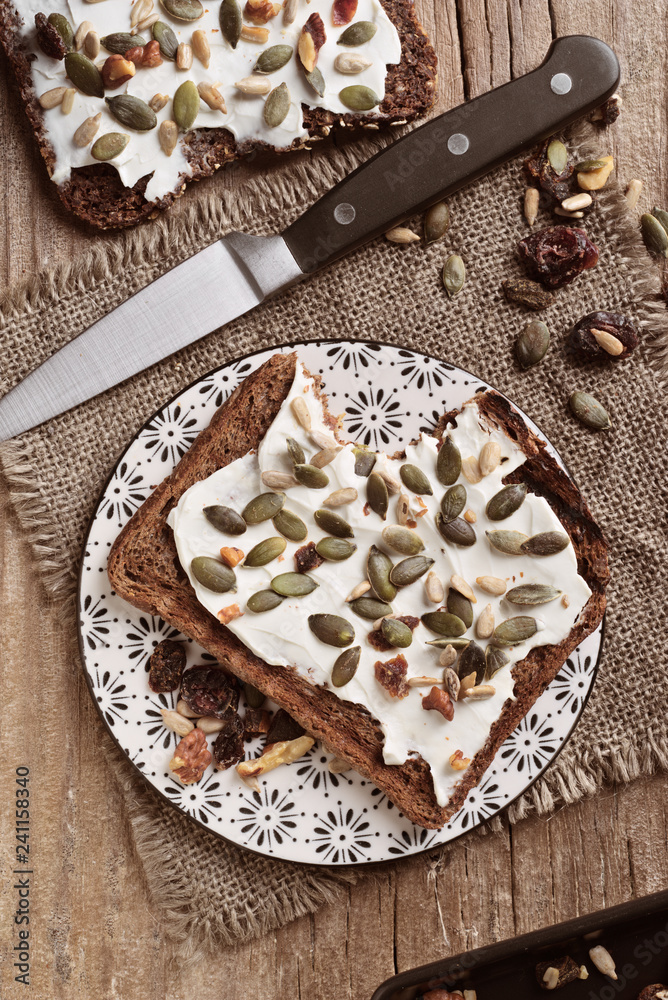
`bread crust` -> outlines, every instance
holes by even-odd
[[[292,386],[297,355],[275,355],[237,387],[178,465],[127,523],[111,548],[108,566],[109,577],[116,594],[142,610],[159,616],[202,645],[241,680],[253,684],[287,711],[309,732],[385,792],[412,822],[431,829],[441,828],[456,811],[492,761],[498,749],[556,675],[571,652],[600,623],[605,607],[605,587],[608,581],[607,542],[577,488],[504,397],[491,391],[476,397],[482,414],[516,441],[528,457],[526,464],[507,477],[507,481],[523,480],[532,492],[544,496],[563,524],[574,545],[580,571],[593,593],[571,633],[559,645],[535,647],[512,668],[516,701],[507,701],[485,744],[473,760],[445,808],[436,803],[429,765],[420,757],[410,759],[402,766],[386,765],[382,757],[383,736],[379,723],[363,707],[340,699],[330,691],[311,685],[291,667],[269,667],[201,606],[180,565],[167,515],[189,487],[258,446]],[[437,433],[456,420],[456,411],[443,416]]]
[[[75,168],[69,181],[57,187],[58,193],[66,207],[87,222],[100,229],[130,227],[166,208],[183,193],[188,182],[212,175],[221,166],[259,151],[284,153],[307,147],[309,143],[326,137],[332,129],[360,129],[407,123],[428,112],[434,102],[436,82],[436,55],[424,30],[416,18],[412,0],[379,0],[401,36],[402,62],[387,67],[386,94],[376,117],[350,114],[338,115],[324,109],[304,109],[304,120],[310,136],[304,141],[296,139],[290,147],[279,149],[259,141],[238,142],[226,128],[201,129],[193,131],[186,140],[186,155],[193,170],[192,177],[181,176],[174,190],[160,199],[148,201],[143,197],[151,174],[138,180],[132,188],[125,188],[112,164],[102,163]],[[19,31],[23,21],[12,0],[0,0],[0,41],[8,57],[49,174],[53,171],[55,155],[44,126],[44,114],[34,89],[30,65],[33,57],[21,45]]]

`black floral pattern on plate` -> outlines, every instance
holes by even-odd
[[[299,783],[304,786],[310,785],[314,790],[321,789],[326,792],[329,787],[338,788],[343,781],[348,781],[345,773],[340,775],[330,773],[328,769],[328,757],[322,753],[322,748],[315,744],[295,765]]]
[[[150,738],[153,746],[161,745],[165,749],[177,744],[181,738],[175,732],[164,725],[161,709],[174,709],[174,694],[160,693],[151,697],[144,707],[144,716],[141,721],[145,728],[146,736]]]
[[[281,845],[288,839],[294,840],[300,814],[290,793],[284,794],[266,784],[261,787],[261,792],[254,791],[251,797],[245,799],[245,804],[239,808],[239,821],[245,844],[259,848],[265,847],[270,853],[276,845]]]
[[[403,410],[400,402],[395,395],[382,387],[375,388],[371,385],[364,389],[360,389],[355,396],[348,396],[349,401],[345,408],[344,424],[350,437],[367,445],[372,445],[375,450],[384,450],[391,444],[400,440],[405,419],[409,414]]]
[[[366,858],[367,852],[371,847],[371,832],[365,809],[357,812],[352,808],[344,809],[339,802],[336,808],[330,808],[322,815],[318,816],[313,830],[314,835],[311,839],[316,845],[315,849],[320,861],[334,864],[342,862],[354,863]]]
[[[404,389],[413,388],[421,392],[425,390],[431,395],[435,392],[441,392],[445,386],[455,382],[452,373],[456,371],[454,366],[438,359],[404,350],[398,350],[398,355],[401,360],[398,363],[400,373],[404,381]]]
[[[129,696],[126,683],[117,673],[113,674],[107,670],[96,670],[97,677],[96,692],[95,696],[107,722],[113,728],[118,721],[123,720],[129,706]]]
[[[163,463],[170,461],[173,466],[180,460],[190,447],[200,431],[197,419],[189,409],[185,410],[177,403],[172,406],[161,410],[150,422],[142,432],[140,436],[145,448],[150,454],[151,458],[157,459]]]
[[[392,833],[390,837],[391,845],[388,849],[389,853],[393,855],[402,855],[409,853],[426,850],[439,836],[439,831],[435,831],[415,826],[401,830],[399,834]]]
[[[110,520],[115,519],[119,526],[126,522],[145,500],[150,492],[150,485],[144,482],[143,474],[136,467],[124,461],[116,469],[98,509],[98,516],[102,515]]]
[[[90,593],[87,593],[80,608],[80,617],[79,621],[84,643],[92,651],[107,646],[112,624],[114,620],[107,609],[104,595],[94,601]]]
[[[170,778],[163,790],[168,797],[179,806],[179,808],[208,826],[211,820],[217,817],[223,805],[224,792],[221,787],[220,776],[216,771],[205,774],[199,782],[185,786],[180,784],[176,779]]]
[[[222,405],[232,392],[257,366],[256,359],[238,361],[226,367],[203,378],[199,384],[198,392],[201,397],[201,402],[205,404],[212,401],[216,408]]]
[[[500,755],[506,766],[511,765],[520,774],[526,771],[529,776],[534,776],[542,770],[555,754],[561,741],[556,735],[552,721],[533,710],[529,715],[522,720],[505,742]]]
[[[378,362],[378,357],[381,347],[377,344],[360,342],[333,345],[326,349],[326,354],[331,370],[340,366],[344,372],[352,372],[356,375],[369,372]]]
[[[572,714],[576,714],[580,711],[585,696],[591,684],[592,661],[590,656],[585,656],[584,661],[576,650],[575,655],[568,659],[551,685],[561,711],[568,709]]]
[[[509,796],[503,792],[495,771],[487,775],[480,784],[471,790],[462,809],[453,817],[450,826],[458,825],[462,831],[473,828],[492,816],[507,803]]]

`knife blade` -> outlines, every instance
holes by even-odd
[[[619,80],[619,64],[612,50],[602,41],[588,36],[570,36],[554,40],[541,67],[427,122],[372,157],[329,191],[280,235],[261,238],[232,232],[156,279],[64,346],[0,399],[0,440],[7,440],[87,400],[238,317],[280,291],[390,229],[602,104],[614,92]],[[189,302],[188,321],[183,320],[182,302]]]

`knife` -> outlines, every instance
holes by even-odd
[[[616,90],[620,72],[616,56],[604,42],[589,36],[570,36],[554,40],[541,67],[427,122],[372,157],[328,192],[281,234],[264,238],[232,232],[156,279],[57,351],[0,400],[0,441],[8,439],[91,398],[247,312],[265,300],[390,229],[601,105]],[[190,303],[188,322],[183,322],[183,301]]]

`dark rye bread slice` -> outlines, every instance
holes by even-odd
[[[115,592],[134,606],[162,618],[198,642],[243,681],[253,684],[287,710],[305,729],[384,791],[412,822],[428,828],[440,828],[461,805],[470,789],[477,783],[500,746],[551,681],[575,646],[600,623],[605,606],[604,588],[608,579],[606,541],[578,490],[506,400],[492,391],[477,397],[480,410],[491,423],[503,429],[528,455],[526,464],[507,478],[526,481],[531,491],[545,497],[569,533],[577,554],[579,571],[594,592],[578,622],[560,645],[533,648],[514,668],[516,702],[507,701],[483,749],[474,758],[445,809],[435,801],[430,769],[420,756],[401,766],[385,765],[382,755],[383,736],[378,724],[364,708],[341,700],[332,692],[311,685],[291,667],[267,666],[200,605],[178,561],[172,532],[165,520],[186,489],[258,446],[292,385],[296,359],[294,355],[275,355],[235,390],[175,469],[128,522],[111,549],[107,570]],[[440,429],[457,420],[455,412],[444,415]]]
[[[396,27],[401,40],[402,54],[401,63],[387,67],[385,98],[374,117],[356,114],[339,115],[323,109],[304,108],[304,121],[310,136],[305,140],[296,140],[287,149],[277,149],[263,142],[247,141],[238,143],[230,132],[223,128],[194,130],[186,139],[187,157],[194,170],[191,178],[182,177],[174,190],[160,199],[149,202],[143,197],[151,174],[139,179],[132,188],[124,187],[116,170],[109,164],[101,163],[74,169],[70,180],[56,189],[66,207],[84,220],[101,229],[130,227],[166,208],[183,193],[187,182],[209,176],[225,164],[260,150],[284,152],[298,149],[327,136],[332,129],[357,129],[407,123],[427,113],[434,103],[436,82],[436,55],[424,30],[417,20],[412,0],[381,0],[384,9]],[[19,31],[23,19],[13,0],[0,0],[0,41],[10,62],[49,174],[53,171],[55,156],[44,126],[44,112],[40,106],[33,85],[30,67],[33,56],[22,47]],[[91,7],[91,16],[94,22],[95,7]]]

